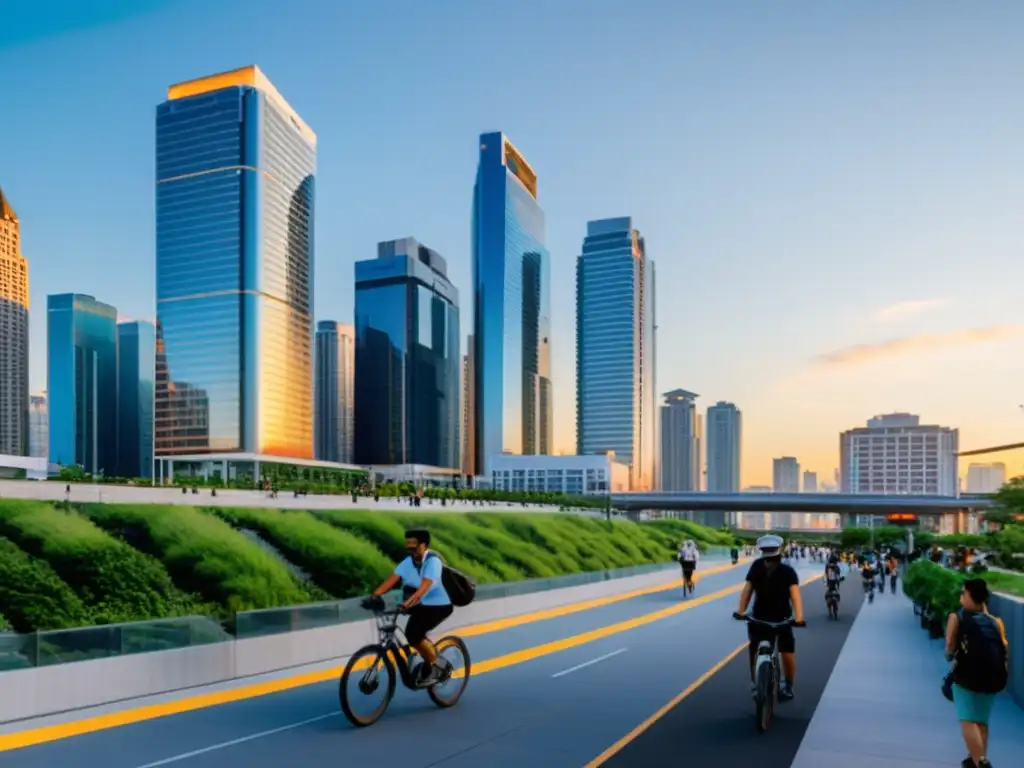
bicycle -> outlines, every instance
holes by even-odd
[[[758,645],[755,663],[755,695],[756,725],[759,733],[765,733],[769,728],[773,717],[781,679],[780,670],[781,665],[778,647],[778,630],[788,627],[805,627],[806,623],[798,623],[792,618],[779,622],[770,622],[757,619],[747,615],[733,613],[735,619],[770,628],[773,632],[772,640],[761,640]]]
[[[404,612],[399,608],[374,611],[379,637],[378,643],[365,646],[352,655],[346,665],[339,681],[339,698],[342,711],[349,722],[358,727],[364,727],[374,724],[384,715],[396,691],[396,667],[403,684],[410,690],[426,690],[430,698],[440,708],[450,708],[458,702],[468,683],[471,673],[471,663],[468,650],[463,640],[455,635],[444,636],[434,644],[439,660],[445,663],[445,671],[441,678],[422,681],[419,676],[421,660],[417,665],[413,659],[414,651],[405,640],[404,633],[398,625],[398,616]],[[380,705],[368,717],[360,717],[352,707],[347,684],[352,673],[366,669],[358,683],[359,692],[369,697],[381,686],[381,672],[384,676],[385,696]],[[463,670],[459,671],[441,654],[450,649],[459,650],[464,660]],[[459,682],[458,688],[450,695],[445,695],[441,687],[454,680]],[[402,631],[402,643],[395,637]]]
[[[825,597],[830,620],[838,620],[838,608],[840,597],[838,582],[832,582],[828,585]]]
[[[869,578],[865,578],[863,581],[864,590],[868,597],[869,604],[873,603],[874,597],[874,593],[875,581],[873,575]]]
[[[693,578],[694,570],[683,568],[683,587],[684,599],[688,594],[692,594],[695,588],[695,582]]]

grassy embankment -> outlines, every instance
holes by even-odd
[[[44,502],[0,500],[0,625],[20,632],[200,614],[228,620],[235,612],[364,595],[377,585],[404,554],[404,529],[419,524],[432,530],[435,550],[481,583],[520,580],[670,561],[683,538],[692,538],[703,546],[728,546],[730,535],[684,521],[664,520],[640,524],[555,514],[322,511],[314,512],[248,508],[202,508],[150,505],[81,504],[66,508]]]

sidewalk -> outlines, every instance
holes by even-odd
[[[948,667],[943,657],[943,640],[931,640],[920,627],[909,600],[901,593],[875,597],[874,604],[863,606],[848,637],[794,761],[793,768],[841,768],[871,766],[875,768],[925,768],[958,766],[967,754],[952,704],[943,698],[939,687]],[[1005,692],[999,698],[992,716],[990,758],[995,768],[1019,767],[1024,749],[1024,713]]]

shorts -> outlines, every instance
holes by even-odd
[[[995,694],[987,694],[971,691],[954,683],[953,688],[953,699],[957,717],[959,721],[988,725],[996,696]]]
[[[435,629],[452,614],[454,609],[452,605],[426,605],[418,604],[411,609],[408,614],[408,621],[404,630],[405,637],[410,645],[415,646],[419,644],[426,638],[428,633]]]
[[[752,665],[756,657],[758,646],[761,641],[771,641],[774,636],[778,636],[778,649],[780,653],[795,653],[795,640],[793,627],[784,627],[776,630],[755,624],[748,624],[749,655]]]
[[[694,572],[696,568],[696,561],[681,561],[681,565],[683,573],[688,576]]]

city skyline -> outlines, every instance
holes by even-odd
[[[491,125],[506,130],[526,152],[543,183],[553,286],[569,286],[582,223],[623,209],[637,213],[653,252],[671,251],[673,259],[658,261],[662,286],[717,285],[712,301],[690,290],[684,303],[662,295],[659,382],[684,381],[711,401],[729,399],[744,408],[743,485],[767,482],[771,458],[786,452],[825,472],[839,463],[835,435],[873,414],[907,409],[960,429],[962,449],[1017,442],[1024,423],[1012,385],[1023,374],[1012,290],[1020,268],[1013,256],[1019,239],[1012,212],[1020,183],[998,170],[1017,165],[1023,144],[1008,127],[1018,112],[997,95],[1018,88],[1008,31],[1023,17],[1018,9],[986,16],[984,55],[949,62],[937,52],[970,15],[941,8],[926,19],[892,18],[912,41],[866,28],[867,15],[833,8],[778,33],[812,40],[820,64],[813,73],[800,68],[801,55],[755,36],[748,47],[719,54],[698,39],[724,22],[719,11],[655,14],[642,3],[628,18],[653,36],[681,33],[696,54],[733,69],[682,75],[676,91],[696,97],[716,83],[725,100],[684,124],[681,144],[664,133],[679,111],[658,98],[668,85],[655,70],[688,71],[684,66],[635,61],[609,74],[637,82],[637,98],[652,104],[647,137],[600,128],[596,107],[572,98],[560,109],[536,67],[563,73],[570,84],[583,76],[572,64],[548,54],[517,72],[466,32],[465,9],[411,10],[393,33],[412,36],[460,19],[459,42],[426,66],[427,76],[472,54],[493,67],[487,79],[463,74],[458,99],[474,106],[450,111],[416,136],[395,133],[402,121],[343,108],[378,91],[390,102],[423,108],[454,103],[437,80],[417,96],[404,89],[401,69],[382,65],[365,84],[348,84],[328,99],[310,72],[338,66],[314,23],[331,34],[369,36],[384,25],[384,13],[338,11],[313,3],[302,32],[310,37],[301,55],[269,45],[272,26],[255,11],[251,38],[231,36],[232,13],[218,9],[203,12],[203,24],[186,25],[183,11],[171,9],[0,48],[0,63],[26,74],[10,84],[8,138],[25,149],[5,157],[3,188],[20,214],[23,248],[32,272],[31,304],[42,308],[46,295],[73,291],[101,296],[131,317],[152,318],[152,216],[145,183],[152,166],[152,108],[165,84],[256,60],[317,126],[333,156],[321,166],[318,196],[336,221],[318,223],[317,241],[331,243],[331,257],[319,259],[317,319],[349,319],[352,305],[344,279],[352,261],[395,228],[417,232],[451,259],[453,283],[467,294],[471,286],[465,214],[475,135]],[[552,295],[554,450],[571,450],[575,442],[571,302]],[[922,74],[900,75],[879,101],[863,79],[900,55],[924,64],[941,60],[966,85],[958,91],[966,102],[953,111]],[[586,20],[547,14],[527,2],[511,22],[563,41],[568,31],[602,41],[619,17],[608,8]],[[773,90],[767,72],[741,91],[737,71],[770,50],[788,78],[788,90]],[[103,178],[104,192],[86,197],[56,177],[48,156],[74,156],[81,178]],[[32,392],[45,389],[45,325],[38,310],[32,317]],[[136,38],[164,61],[125,69],[104,51],[125,51]],[[408,167],[436,185],[436,195],[396,195]],[[70,120],[82,124],[91,152],[78,154],[57,129]],[[55,48],[89,62],[78,78],[54,70]],[[864,68],[841,97],[823,85],[853,63]],[[542,119],[527,115],[508,94],[530,95],[549,109]],[[967,262],[1000,280],[962,281],[961,265]],[[722,127],[700,159],[693,155],[710,126]],[[344,192],[345,178],[364,177],[359,201]],[[99,133],[86,116],[98,108],[110,116]],[[727,147],[745,158],[742,171],[722,159]],[[953,139],[967,131],[977,138],[970,152]],[[782,281],[796,262],[808,280]],[[930,115],[928,136],[921,141],[917,115]],[[595,54],[577,50],[580,67],[595,66]],[[801,140],[793,125],[817,132],[814,141]],[[688,185],[676,185],[673,168],[685,168]],[[735,123],[728,120],[749,107],[754,115]],[[492,88],[495,72],[505,77],[505,90]],[[586,141],[566,140],[586,124]],[[781,230],[765,226],[773,216],[785,223]],[[759,134],[742,126],[753,122],[767,127]],[[725,193],[738,195],[718,214]],[[852,22],[858,35],[840,40]],[[739,23],[751,36],[755,19]],[[1010,476],[1022,470],[1007,457]],[[464,310],[463,337],[472,331]],[[762,94],[751,104],[741,94]],[[643,148],[660,144],[669,154]]]

